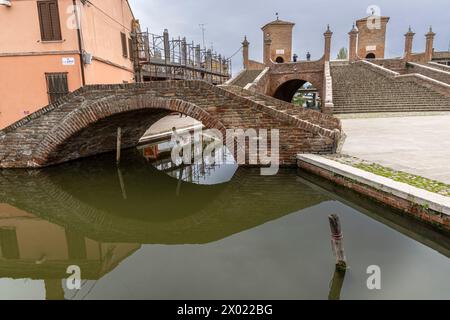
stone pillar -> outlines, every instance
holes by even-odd
[[[426,62],[431,61],[433,57],[433,53],[434,49],[433,48],[434,38],[436,34],[432,31],[432,28],[431,25],[429,31],[426,35],[426,43],[425,58]]]
[[[355,25],[353,25],[353,27],[351,31],[349,33],[349,60],[350,62],[354,62],[358,60],[357,51],[357,43],[358,31],[355,27]]]
[[[249,67],[249,44],[250,44],[247,40],[246,35],[243,42],[242,41],[243,51],[243,67],[244,69],[248,69]]]
[[[264,39],[264,64],[266,65],[270,65],[271,57],[271,47],[272,41],[270,37],[266,35]]]
[[[330,27],[328,24],[326,32],[324,33],[325,41],[324,57],[325,61],[330,61],[331,51],[331,39],[333,34],[330,29]]]
[[[404,58],[406,61],[410,61],[412,53],[413,43],[413,39],[415,34],[412,30],[410,26],[409,29],[407,33],[405,35],[405,45]]]

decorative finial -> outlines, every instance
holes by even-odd
[[[327,31],[330,31],[330,26],[331,25],[327,24]]]
[[[279,14],[280,13],[276,12],[276,20],[279,21]]]
[[[412,32],[412,29],[410,24],[409,27],[408,32]]]
[[[429,31],[431,34],[433,32],[432,27],[430,24]]]

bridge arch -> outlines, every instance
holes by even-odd
[[[312,84],[317,91],[320,97],[322,96],[322,81],[321,76],[315,73],[309,74],[296,74],[286,75],[277,80],[272,87],[272,91],[270,95],[278,99],[288,102],[292,102],[293,99],[298,90],[308,83]]]
[[[183,100],[170,98],[157,98],[148,94],[141,94],[119,98],[113,95],[105,99],[100,99],[83,107],[77,108],[70,113],[47,133],[32,157],[34,166],[47,166],[115,150],[116,144],[117,128],[122,127],[122,148],[135,147],[147,129],[154,123],[173,112],[179,112],[202,122],[205,127],[220,130],[224,135],[226,130],[223,124],[199,106]]]

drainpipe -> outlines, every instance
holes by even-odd
[[[82,39],[81,32],[81,26],[79,22],[79,17],[77,8],[77,4],[76,0],[73,0],[73,4],[74,12],[75,17],[77,26],[77,31],[78,45],[80,54],[81,79],[82,77],[82,86],[86,86],[85,73],[85,69],[84,71],[85,65],[83,55]]]

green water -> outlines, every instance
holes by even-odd
[[[282,169],[277,176],[261,176],[258,169],[238,168],[234,165],[174,167],[163,158],[156,162],[143,158],[142,151],[131,150],[125,153],[118,171],[112,154],[37,171],[0,171],[0,299],[298,299],[328,299],[335,261],[331,249],[328,215],[334,213],[340,216],[343,227],[346,253],[349,266],[340,294],[342,299],[450,299],[450,238],[360,197],[293,169]],[[81,267],[82,285],[80,290],[71,290],[66,286],[67,269],[71,264]],[[373,264],[381,268],[381,290],[369,290],[367,286],[367,268]]]

